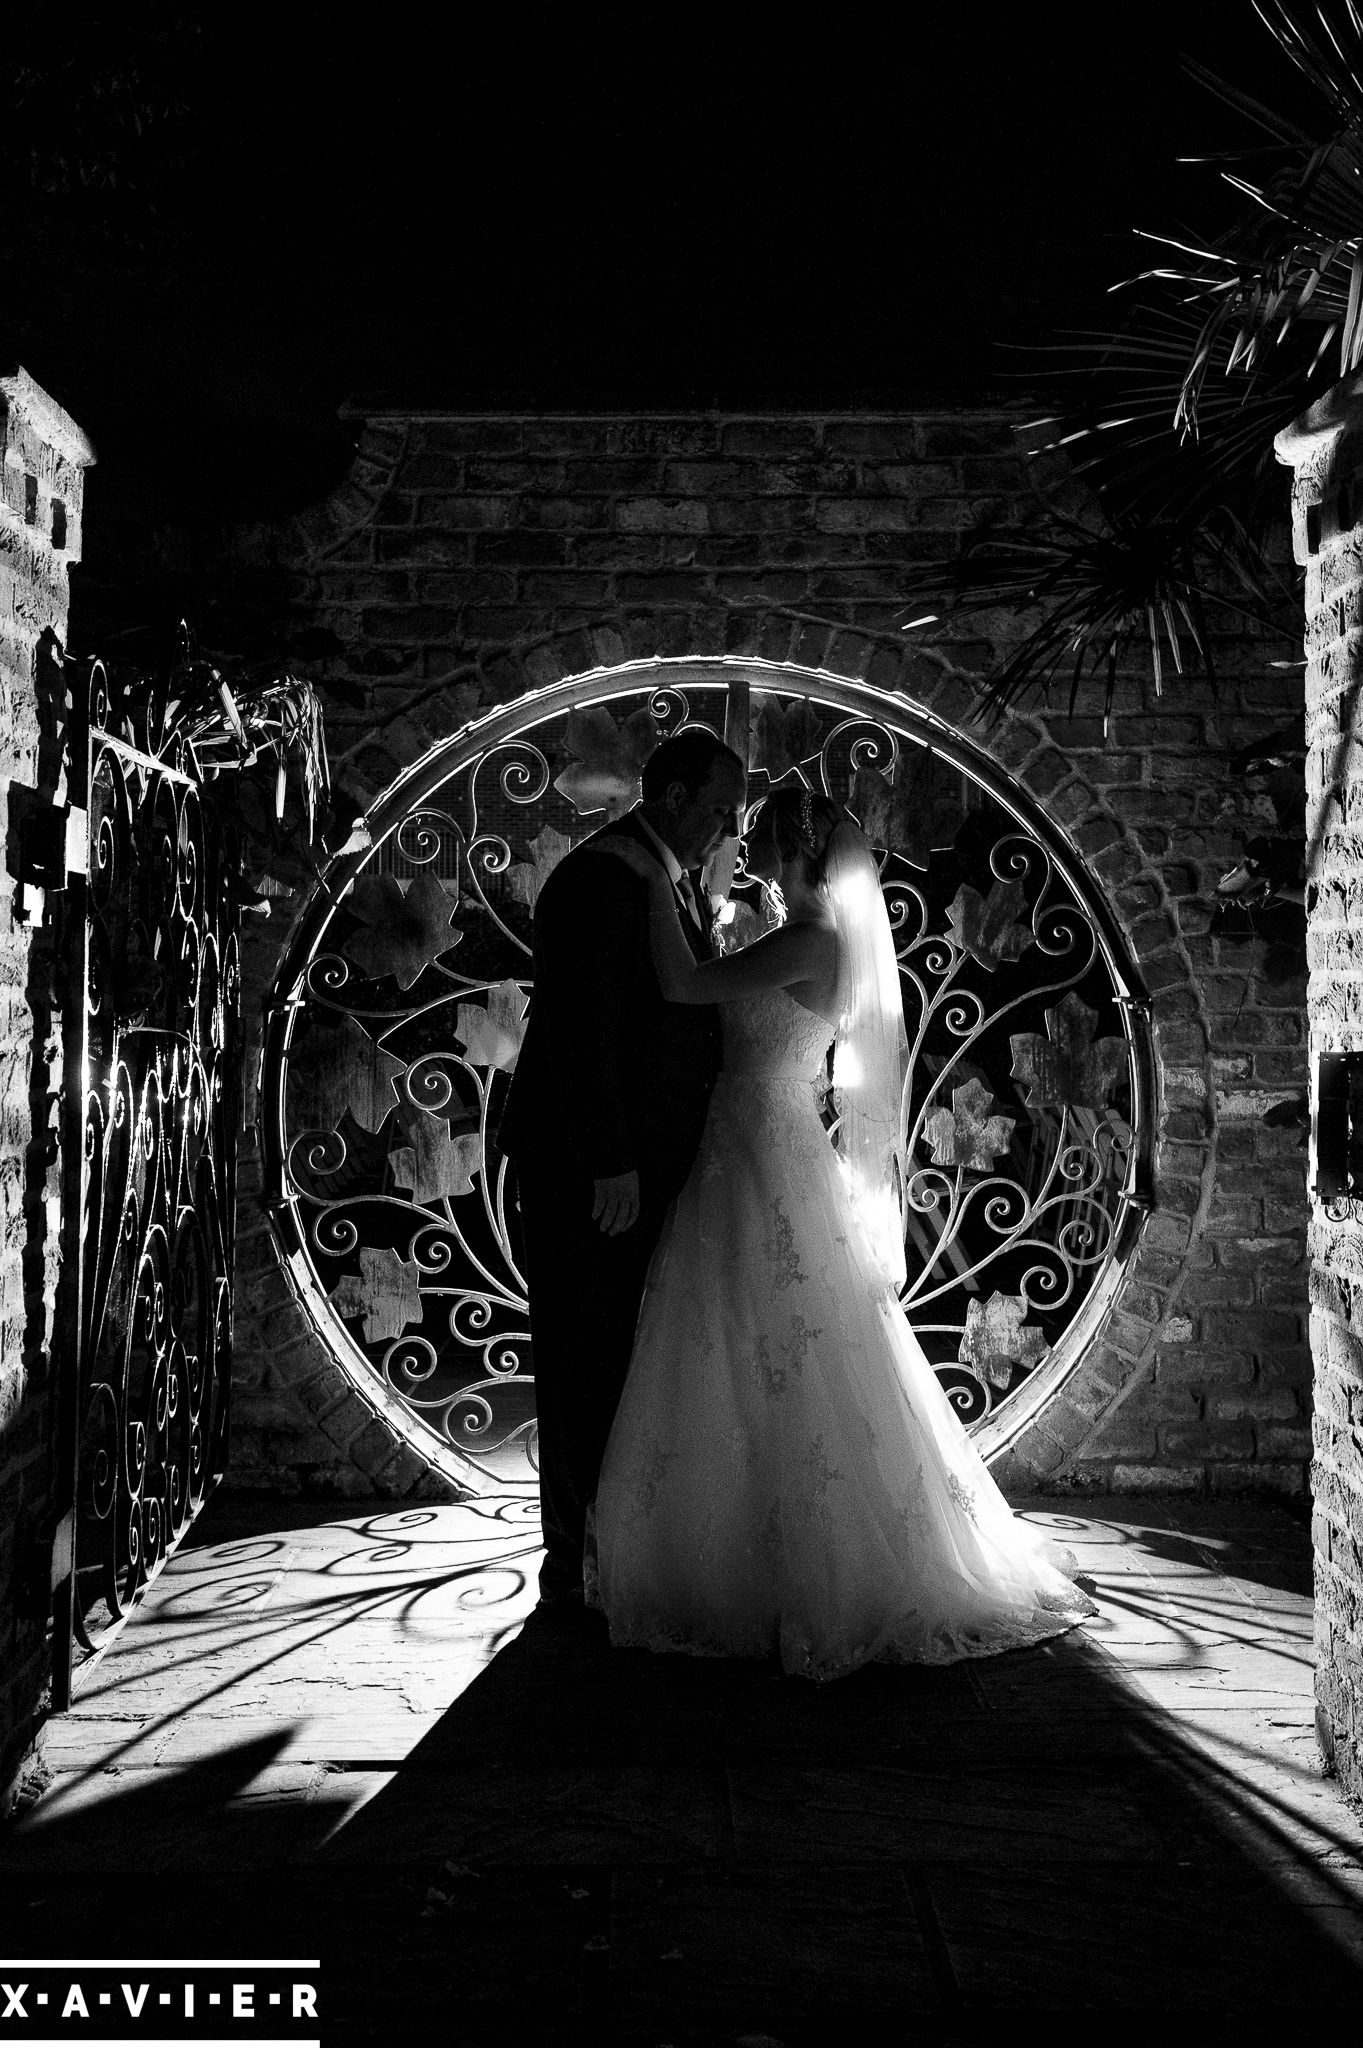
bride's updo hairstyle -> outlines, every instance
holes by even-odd
[[[804,853],[810,882],[816,886],[823,883],[832,833],[847,815],[842,808],[822,792],[812,791],[800,784],[773,790],[761,805],[759,828],[772,830],[777,851],[784,864]]]

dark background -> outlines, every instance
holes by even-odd
[[[259,518],[315,499],[345,471],[352,431],[335,418],[346,394],[371,391],[453,405],[742,405],[1019,397],[1035,387],[1044,345],[1112,318],[1107,286],[1158,257],[1132,229],[1215,228],[1233,204],[1207,168],[1179,168],[1174,158],[1242,139],[1244,126],[1178,66],[1182,50],[1279,104],[1302,107],[1293,72],[1245,0],[975,9],[934,3],[906,9],[620,9],[432,10],[279,6],[273,15],[188,7],[40,8],[6,32],[15,55],[0,138],[4,344],[95,440],[100,465],[87,494],[92,519]]]

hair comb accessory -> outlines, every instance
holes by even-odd
[[[813,847],[813,800],[811,791],[806,786],[801,793],[801,827],[803,838]]]

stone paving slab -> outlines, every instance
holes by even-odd
[[[273,1744],[256,1742],[243,1747],[231,1764],[219,1762],[185,1771],[131,1768],[61,1780],[43,1798],[43,1826],[17,1830],[5,1849],[0,1871],[58,1873],[70,1870],[118,1870],[147,1875],[196,1870],[259,1872],[295,1861],[316,1829],[307,1806],[320,1774],[317,1764],[276,1764]]]
[[[893,1866],[872,1870],[814,1863],[790,1871],[778,1890],[752,1872],[731,1869],[623,1872],[612,1893],[609,1991],[618,2022],[647,2025],[657,2014],[660,1989],[690,2024],[765,2034],[825,2023],[830,2041],[842,2030],[897,2021],[904,2026],[945,2009],[904,1873]]]
[[[718,1769],[566,1766],[527,1768],[484,1759],[457,1773],[399,1772],[384,1799],[371,1801],[362,1816],[315,1853],[328,1862],[395,1865],[440,1855],[478,1864],[579,1864],[611,1867],[672,1862],[688,1863],[721,1855],[728,1845],[725,1787]]]
[[[75,1711],[50,1725],[52,1788],[0,1847],[0,1914],[30,1953],[143,1953],[149,1884],[167,1953],[204,1954],[206,1938],[266,1954],[281,1925],[324,1959],[328,2048],[351,2041],[682,2044],[722,2041],[997,2041],[1001,2014],[1070,2012],[1112,2040],[1168,2038],[1170,2013],[1205,2026],[1233,2014],[1238,2042],[1270,2012],[1353,2012],[1363,1989],[1363,1826],[1323,1774],[1312,1732],[1309,1545],[1299,1524],[1271,1506],[1147,1501],[1031,1505],[1029,1516],[1075,1554],[1100,1606],[1095,1622],[1035,1650],[938,1669],[873,1669],[824,1687],[784,1679],[774,1666],[610,1651],[599,1618],[532,1611],[537,1550],[526,1501],[452,1508],[318,1510],[250,1501],[214,1502],[125,1631],[78,1681]]]
[[[812,1860],[823,1862],[975,1860],[986,1856],[1004,1866],[1052,1861],[1128,1861],[1161,1860],[1165,1847],[1131,1801],[1122,1775],[1088,1763],[1068,1762],[1059,1768],[1009,1762],[991,1769],[958,1764],[948,1770],[912,1771],[850,1760],[841,1768],[829,1765],[732,1769],[727,1773],[732,1807],[735,1854],[739,1861],[781,1866]]]
[[[1345,2008],[1358,1995],[1358,1972],[1313,1925],[1285,1912],[1283,1899],[1272,1882],[1251,1872],[1228,1872],[1220,1861],[1185,1859],[1174,1865],[1031,1867],[1025,1885],[988,1863],[931,1865],[924,1874],[965,2008],[1001,2011],[1149,2007],[1207,2015],[1234,2012],[1262,2017],[1284,2004],[1283,1985],[1290,1982],[1299,2011]]]

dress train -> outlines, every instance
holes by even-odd
[[[818,1109],[829,1026],[780,989],[724,1006],[725,1057],[696,1164],[671,1213],[649,1273],[628,1379],[604,1459],[589,1541],[589,1599],[605,1611],[615,1644],[749,1658],[778,1652],[786,1672],[826,1680],[873,1660],[938,1664],[1038,1643],[1097,1612],[1041,1539],[1015,1518],[977,1455],[864,1239]]]

